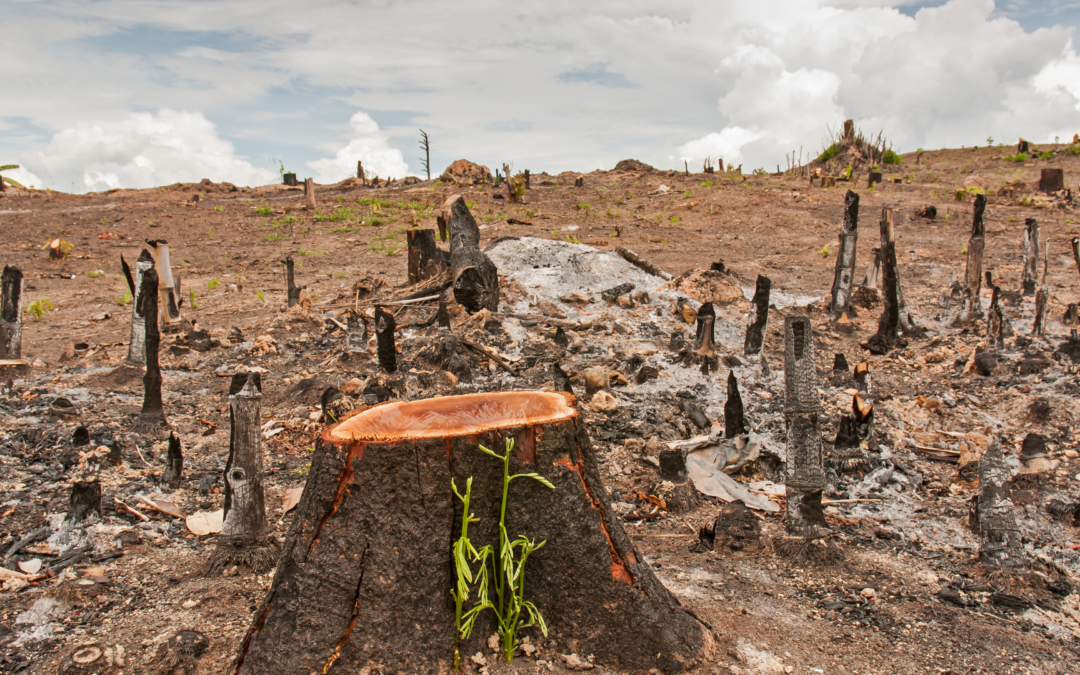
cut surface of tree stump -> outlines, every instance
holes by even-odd
[[[470,639],[457,646],[452,590],[455,580],[451,543],[459,537],[463,507],[451,490],[451,478],[461,490],[472,479],[470,511],[480,520],[469,526],[469,539],[477,546],[497,542],[503,479],[503,464],[478,450],[478,444],[502,453],[507,438],[516,439],[510,473],[537,472],[550,480],[555,490],[528,479],[511,484],[506,514],[507,535],[548,542],[530,557],[525,572],[525,599],[532,600],[560,641],[574,642],[579,653],[595,655],[595,662],[624,672],[681,671],[694,666],[711,653],[712,639],[656,578],[624,532],[600,479],[596,459],[573,396],[558,392],[513,391],[387,403],[363,409],[323,432],[270,591],[259,609],[234,663],[233,673],[385,672],[450,673],[456,646],[462,655],[479,652],[495,628],[490,611],[482,616]]]
[[[5,266],[0,277],[0,358],[7,359],[21,359],[22,304],[24,281],[23,274],[20,269],[12,266]]]

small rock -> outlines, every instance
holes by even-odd
[[[198,602],[194,600],[187,600],[182,603],[182,607],[185,609],[191,609],[197,606]]]
[[[477,653],[470,657],[470,659],[475,665],[480,666],[486,666],[487,664],[486,658],[484,656],[481,652],[477,652]]]
[[[867,587],[869,588],[863,588],[860,594],[863,598],[868,599],[873,599],[876,595],[875,589]]]
[[[596,392],[589,403],[589,407],[594,410],[608,412],[616,410],[618,407],[617,399],[609,392],[602,390]]]
[[[358,378],[353,378],[342,384],[340,388],[342,392],[347,395],[351,395],[360,390],[363,386],[363,381]]]
[[[561,655],[566,665],[570,670],[581,671],[593,669],[595,666],[577,655],[576,652],[568,655]]]
[[[939,582],[939,578],[935,573],[928,571],[921,571],[916,576],[920,584],[928,586],[934,586]]]

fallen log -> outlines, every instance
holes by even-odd
[[[555,488],[551,490],[535,480],[515,481],[510,488],[504,522],[509,537],[524,532],[535,542],[547,542],[528,559],[524,598],[534,603],[548,625],[580,652],[594,655],[596,664],[617,670],[674,672],[690,669],[709,656],[712,638],[661,584],[629,540],[608,501],[593,450],[573,397],[562,393],[516,391],[387,403],[364,409],[325,430],[319,438],[307,482],[272,585],[240,647],[231,671],[240,675],[275,672],[372,672],[445,673],[454,668],[455,655],[479,652],[495,629],[491,613],[482,614],[469,638],[458,641],[451,589],[455,588],[455,564],[451,544],[461,536],[462,504],[451,489],[451,478],[460,490],[471,482],[468,539],[479,544],[498,540],[504,479],[504,463],[478,450],[478,444],[501,452],[508,439],[516,439],[509,460],[511,474],[535,471]]]
[[[626,260],[649,274],[659,277],[665,280],[671,280],[673,276],[654,264],[646,260],[633,251],[621,246],[616,246],[616,253]]]

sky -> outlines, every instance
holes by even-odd
[[[4,174],[31,186],[79,193],[121,187],[142,188],[208,178],[247,186],[277,182],[281,168],[326,184],[352,176],[360,159],[371,176],[424,175],[419,129],[430,134],[432,177],[456,159],[549,173],[610,169],[621,159],[634,158],[662,168],[700,167],[707,156],[749,169],[784,165],[787,153],[815,155],[848,117],[867,132],[880,133],[900,152],[1001,142],[1070,140],[1080,129],[1080,61],[1072,37],[1080,18],[1080,0],[556,0],[511,3],[480,0],[330,0],[307,3],[277,0],[0,0],[0,165],[18,163],[23,168]]]

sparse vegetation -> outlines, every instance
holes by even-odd
[[[1008,161],[1020,163],[1028,160],[1028,155],[1025,153],[1018,153],[1014,155],[1007,155],[1003,157],[1003,161]]]
[[[24,311],[36,320],[39,320],[49,315],[54,308],[53,304],[47,300],[42,299],[38,299],[28,303]]]

